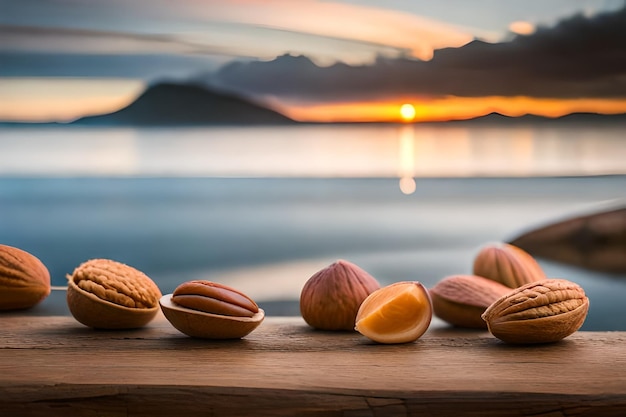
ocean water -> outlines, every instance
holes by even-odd
[[[158,128],[137,129],[129,128],[0,128],[0,176],[67,176],[280,177],[354,178],[391,177],[405,178],[418,177],[570,176],[626,174],[626,147],[624,143],[624,125],[586,127],[548,126],[476,127],[424,125],[312,125],[281,127],[224,127],[168,129]]]
[[[624,204],[626,185],[626,147],[616,129],[444,128],[383,125],[379,126],[314,126],[279,128],[129,129],[0,129],[0,242],[33,252],[49,267],[54,286],[64,287],[67,274],[85,260],[97,257],[116,259],[139,268],[155,280],[165,294],[189,279],[209,279],[232,285],[249,294],[271,314],[298,314],[297,302],[302,285],[314,272],[340,258],[357,263],[384,284],[402,280],[418,280],[430,287],[446,275],[470,273],[474,256],[483,244],[510,239],[528,228],[596,209]],[[549,276],[566,278],[583,285],[592,303],[584,330],[626,330],[626,276],[605,274],[539,260]],[[43,313],[58,312],[63,299],[56,293],[37,308]]]

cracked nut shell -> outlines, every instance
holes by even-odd
[[[89,327],[103,329],[123,329],[138,328],[145,325],[155,317],[159,310],[158,303],[161,293],[157,285],[144,273],[128,265],[107,259],[92,259],[78,266],[68,278],[67,303],[71,313],[77,321]]]
[[[172,294],[168,294],[162,297],[159,302],[164,315],[173,326],[181,332],[192,337],[211,339],[235,339],[244,337],[258,327],[264,319],[264,312],[250,297],[235,289],[219,283],[203,280],[196,280],[186,282],[178,286]]]

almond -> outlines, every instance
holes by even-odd
[[[523,250],[510,244],[503,243],[501,244],[493,244],[483,247],[476,256],[473,267],[473,275],[484,277],[503,284],[511,288],[516,288],[528,283],[542,280],[547,278],[541,267],[533,257]]]
[[[50,275],[46,266],[35,256],[21,249],[5,245],[0,245],[0,310],[9,310],[30,308],[39,303],[49,295],[51,290],[50,279]]]
[[[471,328],[487,328],[486,322],[480,317],[491,304],[504,295],[510,292],[511,288],[507,287],[502,284],[483,277],[471,275],[456,275],[443,278],[430,291],[435,315],[445,321],[455,326]]]

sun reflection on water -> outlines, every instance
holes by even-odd
[[[414,126],[410,124],[400,126],[399,133],[399,155],[400,159],[399,168],[399,177],[400,175],[399,185],[400,189],[403,194],[409,195],[415,192],[416,188],[416,183],[414,178],[415,172],[415,137]]]

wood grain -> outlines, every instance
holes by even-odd
[[[192,339],[179,333],[161,316],[144,329],[127,331],[95,331],[81,325],[71,317],[35,317],[16,314],[0,314],[0,416],[118,416],[301,415],[305,416],[452,415],[575,416],[626,415],[626,332],[579,332],[558,343],[540,346],[510,346],[498,341],[486,332],[449,329],[436,322],[418,342],[402,345],[376,345],[357,333],[314,331],[300,318],[268,317],[258,329],[240,341],[212,341]]]

